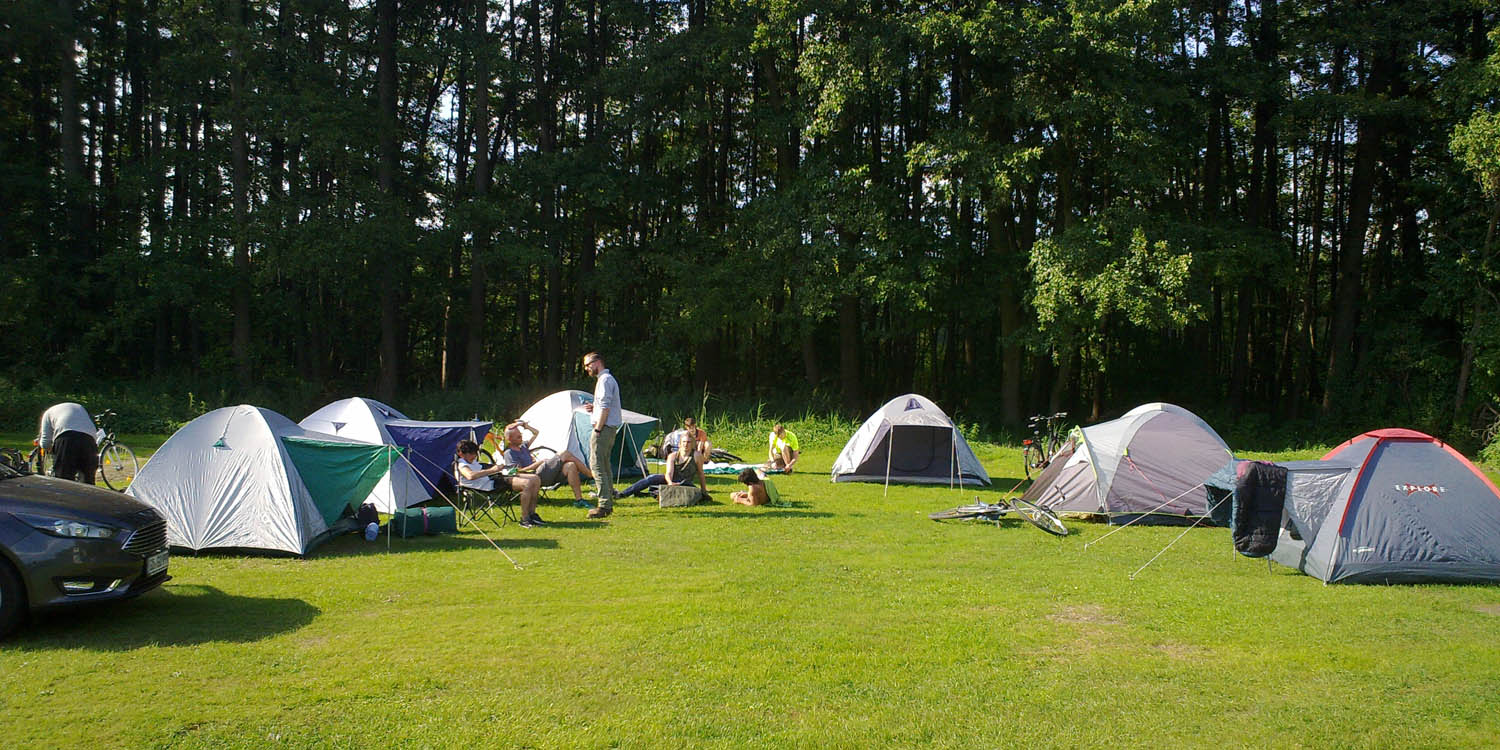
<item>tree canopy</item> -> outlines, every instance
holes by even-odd
[[[0,321],[13,343],[0,375],[16,383],[87,375],[195,377],[244,391],[253,383],[343,388],[388,398],[420,390],[563,382],[591,348],[658,383],[733,393],[822,392],[856,413],[908,389],[1010,426],[1043,409],[1102,416],[1150,399],[1209,404],[1286,419],[1380,415],[1430,428],[1469,430],[1494,419],[1500,384],[1500,305],[1495,230],[1500,211],[1500,81],[1495,8],[1482,0],[1194,0],[1190,2],[895,2],[888,0],[378,0],[354,3],[271,0],[16,0],[0,5],[0,251],[7,267]]]

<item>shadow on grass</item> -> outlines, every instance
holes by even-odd
[[[334,538],[318,548],[310,555],[309,559],[359,557],[416,552],[442,552],[492,548],[491,543],[470,527],[459,534],[439,534],[389,539],[389,550],[384,536],[373,542],[367,542],[359,535],[348,535]],[[519,535],[531,533],[512,524],[500,527],[482,523],[480,527],[486,536],[502,546],[537,547],[558,547],[556,540]],[[598,524],[578,523],[577,527],[588,528]],[[548,523],[548,527],[567,527],[571,525]]]
[[[322,611],[300,599],[240,596],[228,594],[212,586],[170,584],[134,599],[68,610],[53,610],[37,614],[7,647],[39,651],[61,648],[81,648],[100,651],[126,651],[149,646],[185,646],[213,642],[251,642],[298,630],[311,622]]]
[[[771,507],[756,507],[737,505],[727,505],[720,509],[706,510],[684,509],[672,509],[672,515],[678,515],[696,517],[728,518],[738,519],[761,518],[832,518],[840,515],[833,512],[801,510],[799,508],[811,507],[806,503],[792,503],[787,505]]]

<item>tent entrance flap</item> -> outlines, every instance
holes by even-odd
[[[658,423],[654,420],[649,422],[624,422],[619,428],[612,448],[610,465],[613,476],[617,478],[645,475],[641,455]],[[592,432],[592,414],[581,410],[573,412],[574,425],[582,455],[579,457],[586,463],[591,461],[589,436]]]
[[[399,450],[390,446],[337,442],[290,436],[281,439],[324,523],[331,524],[355,503],[365,498],[398,458]]]
[[[885,474],[888,460],[891,476],[915,476],[945,479],[958,473],[954,464],[953,429],[944,427],[914,426],[898,426],[890,427],[855,471],[859,474]],[[893,455],[890,449],[893,437],[900,447]]]

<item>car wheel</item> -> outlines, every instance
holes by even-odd
[[[21,580],[8,563],[0,558],[0,640],[11,634],[23,619],[26,609],[25,593]]]

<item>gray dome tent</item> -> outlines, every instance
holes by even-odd
[[[1190,411],[1171,404],[1157,402],[1142,405],[1114,420],[1073,430],[1067,443],[1051,458],[1048,466],[1022,497],[1055,512],[1106,513],[1112,523],[1124,523],[1145,514],[1155,521],[1204,516],[1207,509],[1203,483],[1233,457],[1221,437],[1205,422]]]
[[[1381,583],[1436,581],[1500,581],[1500,488],[1458,451],[1427,434],[1408,429],[1387,429],[1363,433],[1329,452],[1322,460],[1279,463],[1287,472],[1283,528],[1270,559],[1328,582]]]
[[[990,485],[990,478],[958,429],[944,412],[930,400],[917,394],[907,394],[893,399],[869,417],[850,439],[837,458],[832,469],[832,482],[858,481],[942,484]]]

